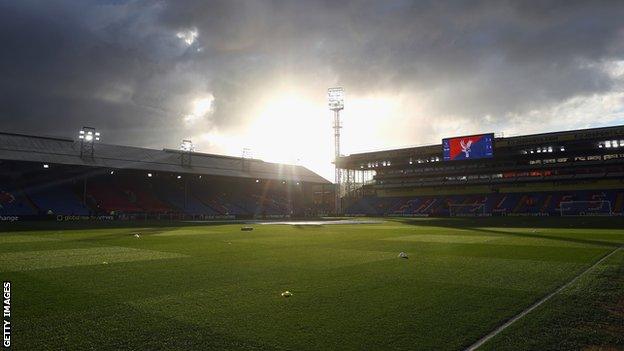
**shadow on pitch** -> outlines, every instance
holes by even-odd
[[[0,232],[38,231],[45,230],[83,230],[92,229],[141,228],[157,228],[163,231],[169,229],[177,229],[181,227],[197,227],[212,226],[230,224],[238,224],[241,222],[224,222],[220,221],[210,222],[209,221],[201,222],[169,221],[119,221],[116,220],[112,221],[84,221],[66,222],[44,221],[15,222],[11,223],[0,223]]]
[[[553,217],[467,217],[465,218],[407,218],[391,219],[394,221],[409,225],[442,227],[456,229],[470,230],[500,235],[539,239],[544,239],[583,244],[619,247],[622,243],[613,241],[565,237],[538,232],[542,229],[616,229],[620,230],[624,229],[624,218],[620,217],[573,217],[569,218]],[[533,229],[537,232],[514,232],[498,230],[496,228],[515,228],[528,231]]]

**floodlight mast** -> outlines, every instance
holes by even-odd
[[[87,156],[93,159],[94,155],[94,143],[100,141],[101,134],[93,127],[89,127],[85,126],[79,132],[78,137],[80,141],[80,158]],[[88,174],[85,174],[83,178],[83,205],[86,206],[87,204],[87,184]]]
[[[94,155],[94,144],[96,141],[100,141],[101,134],[93,127],[89,127],[85,126],[79,132],[79,139],[81,142],[80,157],[88,156],[93,157]]]
[[[335,158],[334,162],[335,166],[335,214],[341,214],[341,199],[340,195],[341,189],[341,171],[338,165],[338,161],[340,156],[340,129],[342,128],[340,122],[340,111],[344,109],[344,90],[342,87],[328,88],[328,104],[329,108],[334,114],[334,142]]]
[[[191,166],[191,160],[192,162],[191,156],[194,151],[195,151],[193,142],[189,139],[185,139],[181,141],[180,150],[182,151],[181,158],[181,165],[184,166]]]
[[[250,162],[246,162],[245,160],[248,159],[252,159],[253,157],[251,148],[245,147],[242,149],[241,164],[242,171],[249,171],[250,167]]]

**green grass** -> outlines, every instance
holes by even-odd
[[[209,225],[174,223],[99,224],[16,224],[0,233],[0,277],[12,281],[13,345],[15,350],[95,349],[100,350],[138,349],[291,350],[412,350],[416,349],[459,350],[465,348],[536,301],[566,283],[624,242],[624,220],[619,218],[478,218],[474,219],[395,219],[378,224],[299,227],[280,225],[254,225],[255,231],[241,232],[241,224]],[[624,254],[622,250],[482,347],[489,350],[624,348]],[[410,254],[408,260],[396,258],[401,250]],[[279,296],[284,289],[294,293],[289,299]]]

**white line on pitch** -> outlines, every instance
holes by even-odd
[[[502,325],[497,328],[490,333],[483,337],[473,344],[465,349],[467,351],[472,351],[476,350],[489,340],[520,319],[547,301],[554,296],[574,283],[582,276],[603,262],[622,248],[621,246],[616,248],[611,252],[603,257],[588,268],[579,274],[567,283],[560,287],[558,289],[544,297],[530,306],[526,309],[515,316]]]

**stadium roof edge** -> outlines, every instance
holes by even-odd
[[[93,158],[86,158],[80,157],[80,141],[59,137],[43,136],[0,131],[0,160],[35,162],[93,167],[100,167],[118,169],[129,169],[209,175],[282,180],[329,184],[328,180],[305,167],[298,165],[292,165],[267,162],[257,159],[245,159],[238,157],[194,152],[190,153],[192,160],[190,165],[183,165],[181,161],[182,153],[172,149],[155,149],[99,143],[95,147],[95,153]]]
[[[0,134],[14,136],[26,137],[33,138],[46,139],[60,141],[70,142],[74,142],[74,140],[68,138],[55,136],[39,135],[34,135],[25,133],[13,132],[6,132],[0,131]]]
[[[505,137],[495,137],[495,141],[500,141],[505,140],[505,141],[517,139],[519,140],[524,139],[570,134],[573,133],[582,133],[624,129],[624,125],[615,125],[617,126],[596,127],[592,128],[576,129],[561,131],[538,133]],[[341,158],[347,158],[355,156],[355,157],[387,152],[399,152],[417,149],[438,148],[442,147],[440,142],[436,144],[431,144],[411,146],[400,147],[389,149],[384,149],[365,151],[353,153],[346,155],[342,155]],[[489,133],[481,133],[485,135]],[[474,135],[479,135],[478,133]]]
[[[237,159],[237,160],[241,159],[241,157],[225,155],[216,154],[199,152],[194,151],[190,152],[176,149],[165,148],[161,149],[166,152],[170,152],[180,154],[188,154],[200,156],[215,157],[229,159]],[[250,160],[258,162],[271,163],[260,159],[252,158],[246,158],[246,160]]]

